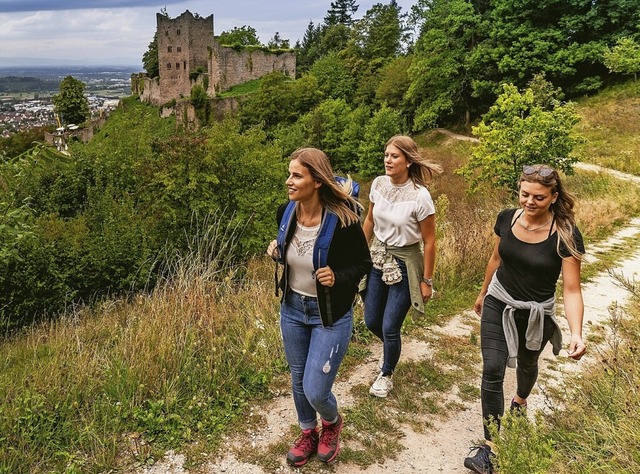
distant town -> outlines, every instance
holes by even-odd
[[[49,126],[60,127],[53,110],[52,97],[59,93],[59,85],[63,78],[70,75],[86,84],[85,91],[93,118],[101,117],[117,106],[121,98],[131,95],[131,74],[139,72],[139,67],[109,66],[101,67],[56,67],[0,68],[0,136],[6,137],[19,131],[35,127]]]

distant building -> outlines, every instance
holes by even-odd
[[[141,100],[158,106],[190,97],[192,87],[197,84],[203,85],[210,98],[234,86],[276,71],[294,78],[296,71],[296,61],[295,52],[291,51],[272,52],[262,48],[237,48],[220,45],[214,35],[213,15],[204,18],[186,11],[174,20],[163,14],[157,13],[157,39],[159,70],[159,77],[152,79],[141,73],[132,76],[132,93],[139,96]]]

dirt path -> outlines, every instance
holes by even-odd
[[[474,441],[482,438],[480,400],[468,404],[467,409],[449,413],[447,418],[431,419],[433,427],[419,434],[406,426],[401,442],[405,449],[400,456],[401,461],[388,460],[384,463],[363,469],[355,465],[338,462],[330,470],[313,466],[313,472],[331,472],[376,474],[381,473],[469,473],[461,464]],[[238,474],[290,473],[301,472],[286,465],[283,452],[278,468],[266,472],[259,466],[239,461],[234,454],[234,448],[247,448],[248,444],[260,450],[278,441],[284,435],[283,430],[296,420],[292,399],[286,394],[277,398],[267,407],[265,424],[258,429],[227,440],[223,458],[215,462],[211,462],[194,472],[209,474],[217,473]],[[603,272],[582,286],[585,305],[584,339],[589,342],[589,334],[607,324],[610,305],[616,302],[622,306],[629,296],[608,272]],[[530,417],[536,410],[544,410],[546,406],[545,393],[547,387],[562,383],[562,373],[584,369],[597,354],[594,343],[588,342],[588,354],[579,362],[569,359],[564,349],[556,359],[548,345],[541,358],[539,382],[528,400]],[[377,358],[371,358],[352,372],[348,380],[342,380],[336,384],[335,390],[342,406],[347,407],[355,403],[348,389],[356,384],[370,383],[377,369]],[[608,240],[588,249],[588,261],[595,261],[597,255],[624,243],[625,238],[640,238],[640,218],[636,218]],[[446,327],[434,329],[436,333],[465,335],[478,330],[476,315],[471,311],[458,314]],[[183,467],[184,457],[169,452],[166,458],[152,467],[139,472],[139,474],[183,474],[188,472]],[[401,361],[429,357],[431,350],[428,343],[404,337]],[[613,270],[631,280],[640,278],[640,249],[631,254]],[[508,402],[515,391],[515,371],[509,368],[505,382],[505,397]],[[568,339],[568,328],[565,320],[560,317],[565,343]],[[615,172],[617,177],[638,182],[640,178]],[[443,396],[456,400],[456,390]],[[372,354],[379,354],[379,347],[373,347]],[[589,169],[598,170],[590,165],[580,165]],[[478,385],[481,377],[478,369]]]

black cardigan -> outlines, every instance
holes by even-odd
[[[335,276],[335,282],[333,287],[324,287],[316,278],[316,289],[318,297],[318,305],[324,326],[330,326],[348,312],[352,306],[361,278],[368,273],[372,266],[371,258],[367,242],[360,224],[357,222],[346,227],[342,227],[338,221],[328,252],[328,265],[332,270]],[[288,234],[285,239],[285,252],[281,259],[284,266],[284,271],[278,285],[282,293],[281,303],[286,294],[288,278],[288,268],[285,255],[296,228],[296,225],[290,225]],[[287,203],[279,207],[276,215],[278,224],[280,225]],[[294,214],[292,219],[296,219]]]

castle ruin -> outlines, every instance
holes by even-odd
[[[280,72],[295,79],[296,67],[295,51],[270,52],[264,49],[240,48],[220,45],[214,35],[213,15],[204,18],[187,10],[174,20],[161,13],[156,14],[157,22],[157,40],[159,71],[159,78],[149,78],[144,73],[132,75],[132,93],[139,96],[141,100],[159,107],[190,96],[192,87],[198,84],[203,86],[210,98],[237,85],[273,72]]]

